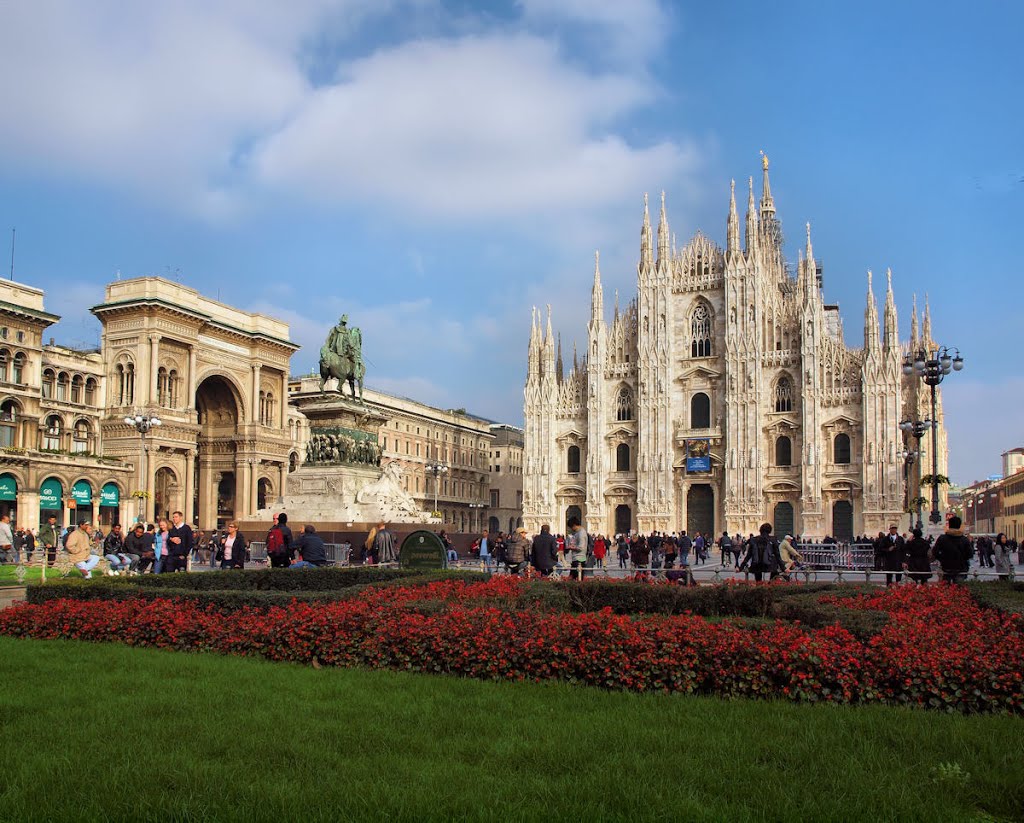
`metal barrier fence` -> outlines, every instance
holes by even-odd
[[[324,543],[325,553],[329,565],[340,566],[350,566],[352,546],[348,543],[337,544],[331,543]],[[253,541],[248,544],[250,562],[256,564],[267,564],[268,560],[265,541]]]

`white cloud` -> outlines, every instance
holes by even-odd
[[[667,139],[634,146],[615,126],[654,99],[656,90],[643,74],[643,60],[611,72],[586,68],[568,58],[555,31],[536,33],[545,21],[583,20],[610,31],[647,32],[661,12],[657,3],[644,2],[628,15],[609,3],[571,3],[562,10],[539,0],[524,3],[522,19],[501,27],[481,14],[471,35],[446,40],[426,34],[342,64],[327,82],[316,86],[305,73],[312,63],[324,64],[339,44],[350,42],[365,17],[402,14],[423,5],[422,0],[304,0],[294,3],[189,0],[130,4],[101,0],[87,4],[64,0],[0,6],[0,165],[19,175],[37,171],[138,191],[154,202],[207,218],[229,215],[283,192],[296,197],[457,217],[547,213],[568,207],[595,208],[636,192],[637,180],[671,178],[691,167],[694,149]],[[368,43],[353,41],[367,54]]]
[[[314,91],[304,108],[283,129],[256,147],[251,160],[258,181],[330,201],[385,201],[429,215],[445,214],[466,217],[553,211],[569,206],[592,207],[616,201],[655,173],[672,177],[693,163],[693,150],[665,141],[634,148],[610,128],[613,121],[653,100],[649,86],[625,74],[588,74],[565,63],[555,43],[528,35],[494,35],[408,43],[347,65],[336,84]]]

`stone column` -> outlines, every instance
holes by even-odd
[[[234,518],[242,518],[249,509],[249,502],[248,497],[250,485],[251,466],[247,459],[242,457],[237,457],[235,465],[235,485]]]
[[[249,462],[250,470],[250,486],[249,505],[244,514],[251,515],[255,513],[258,507],[258,485],[260,464],[258,459],[254,458],[250,458]]]
[[[212,466],[212,457],[204,454],[200,459],[199,490],[199,504],[200,528],[210,530],[216,526],[217,516],[216,505],[217,507],[216,480],[215,473]]]
[[[261,368],[259,364],[252,365],[252,388],[249,421],[258,423],[260,422],[259,397]]]
[[[286,430],[287,417],[288,395],[288,378],[286,372],[282,372],[280,383],[280,393],[281,393],[278,413],[279,425],[282,431]],[[284,487],[282,485],[282,496]]]
[[[148,365],[148,372],[144,375],[139,376],[145,378],[145,385],[148,386],[148,398],[146,398],[148,405],[155,407],[158,403],[157,380],[159,349],[159,343],[160,337],[157,333],[149,335],[150,349]]]
[[[186,409],[196,409],[197,375],[197,358],[195,346],[190,346],[189,351],[188,381],[187,385],[188,395],[188,399],[185,405]]]
[[[287,486],[288,468],[288,464],[286,463],[279,466],[279,478],[278,495],[280,498],[284,498]]]
[[[184,499],[182,509],[184,516],[185,522],[192,526],[194,519],[194,506],[195,492],[194,488],[195,476],[195,465],[196,451],[192,449],[186,450],[185,461],[185,474],[183,486],[184,490]]]

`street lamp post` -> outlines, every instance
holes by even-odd
[[[903,363],[902,370],[905,375],[915,375],[921,379],[930,387],[932,444],[932,486],[930,522],[934,525],[942,520],[938,504],[937,415],[937,386],[953,371],[961,371],[964,366],[964,360],[958,349],[943,346],[932,349],[919,349],[914,355],[908,354]]]
[[[922,421],[906,420],[900,422],[899,427],[903,432],[915,438],[917,442],[916,449],[912,450],[906,448],[898,454],[904,460],[905,470],[905,485],[907,489],[907,503],[909,511],[909,477],[912,466],[921,455],[921,449],[920,442],[926,432],[934,426],[933,420],[926,419]],[[921,500],[919,486],[914,498],[917,517],[916,529],[923,529]]]
[[[126,424],[133,427],[139,432],[141,441],[140,464],[139,503],[138,507],[137,522],[143,522],[145,517],[145,497],[148,490],[148,473],[146,443],[146,434],[154,428],[163,425],[160,419],[156,414],[148,415],[137,413],[133,416],[129,415],[124,418]]]
[[[449,472],[451,468],[445,463],[437,461],[425,464],[425,470],[433,475],[434,479],[434,512],[438,512],[438,488],[440,480],[440,476]]]

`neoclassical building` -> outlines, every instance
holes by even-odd
[[[560,531],[569,515],[579,515],[589,530],[608,534],[625,531],[756,532],[761,522],[773,522],[776,532],[844,538],[879,531],[902,517],[908,499],[918,496],[921,460],[905,494],[901,418],[929,416],[927,389],[900,371],[905,348],[900,341],[890,274],[887,279],[881,319],[869,271],[862,348],[846,346],[838,306],[824,302],[822,269],[812,250],[810,228],[793,274],[783,255],[782,235],[764,157],[762,196],[756,204],[752,177],[743,228],[737,212],[734,188],[730,199],[724,250],[699,231],[680,252],[672,244],[663,198],[655,237],[645,197],[636,298],[607,322],[599,266],[595,265],[587,350],[566,373],[552,331],[550,306],[545,330],[535,309],[529,346],[525,401],[524,518],[531,532],[547,522]],[[915,304],[909,347],[931,346],[931,323],[927,307],[920,331]],[[946,472],[946,440],[939,406],[939,473]]]
[[[104,302],[91,309],[102,324],[102,365],[106,388],[102,421],[103,454],[130,462],[135,468],[134,489],[150,493],[144,504],[146,519],[180,509],[189,523],[196,519],[205,530],[271,505],[280,497],[288,471],[298,458],[294,419],[289,418],[287,389],[290,357],[299,347],[290,341],[288,324],[268,316],[246,312],[205,297],[195,290],[159,277],[142,277],[108,284]],[[141,435],[125,422],[126,415],[140,411],[157,414],[164,424],[147,435],[146,477],[141,477]]]

